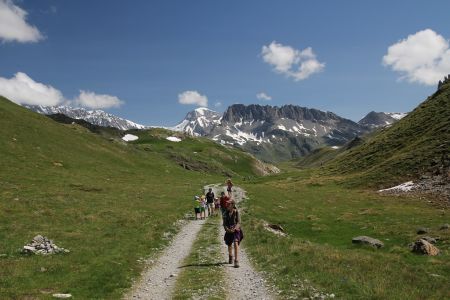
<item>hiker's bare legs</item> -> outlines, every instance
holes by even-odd
[[[234,244],[234,251],[235,255],[234,257],[235,261],[239,261],[238,257],[239,245],[237,241],[235,241]]]

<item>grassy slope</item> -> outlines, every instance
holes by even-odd
[[[440,224],[448,222],[448,212],[430,206],[424,199],[405,197],[383,196],[356,189],[348,189],[339,184],[335,179],[318,176],[314,170],[287,173],[244,184],[250,198],[246,203],[247,213],[242,217],[247,234],[243,245],[247,248],[259,267],[270,274],[271,281],[275,283],[282,292],[282,298],[308,296],[315,293],[301,286],[312,286],[327,293],[335,293],[339,299],[442,299],[450,297],[448,286],[448,279],[450,275],[450,232],[438,230]],[[437,245],[443,254],[436,257],[417,256],[409,252],[408,245],[417,238],[416,230],[420,225],[431,228],[429,235],[443,238]],[[367,235],[382,240],[386,246],[380,250],[352,245],[351,238],[360,235]],[[288,234],[287,238],[279,237],[262,228],[262,220],[282,225]]]
[[[129,287],[132,278],[138,275],[142,267],[137,260],[154,252],[164,244],[163,233],[176,230],[172,224],[191,208],[191,194],[200,192],[204,184],[221,180],[219,176],[204,172],[196,172],[185,170],[158,151],[143,151],[135,146],[116,141],[109,141],[77,125],[63,125],[20,107],[0,97],[0,241],[0,298],[50,297],[52,292],[69,292],[79,299],[94,298],[119,298],[125,288]],[[72,250],[69,254],[44,257],[35,256],[25,257],[19,254],[19,249],[36,234],[42,234],[54,240],[57,245]],[[235,173],[242,171],[231,169]],[[252,170],[243,170],[250,174]]]
[[[430,97],[407,116],[389,128],[382,130],[363,144],[350,150],[339,156],[329,164],[329,169],[340,174],[356,173],[355,182],[377,184],[394,181],[399,182],[409,178],[414,178],[423,173],[428,171],[433,160],[439,161],[443,152],[450,152],[450,82]]]
[[[237,176],[253,176],[259,172],[255,167],[256,163],[255,159],[246,153],[235,148],[223,146],[205,138],[193,138],[179,133],[175,133],[162,129],[140,130],[142,131],[132,130],[127,132],[139,136],[137,141],[132,142],[132,144],[138,145],[140,149],[157,152],[178,164],[190,169],[220,174],[230,177]],[[183,143],[175,143],[166,140],[166,137],[174,135],[178,135],[183,139]]]

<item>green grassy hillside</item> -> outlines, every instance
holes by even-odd
[[[44,116],[32,112],[0,97],[0,299],[21,299],[50,298],[52,293],[71,293],[78,299],[111,299],[120,298],[124,290],[130,286],[131,280],[139,274],[142,267],[138,259],[153,253],[165,243],[164,235],[177,230],[173,223],[191,209],[192,195],[201,192],[202,185],[225,180],[219,170],[225,169],[233,175],[254,175],[247,157],[228,149],[222,151],[240,162],[216,159],[213,168],[211,155],[201,158],[204,141],[189,140],[178,143],[162,142],[149,143],[150,151],[141,148],[143,144],[134,145],[125,143],[119,139],[107,139],[76,124],[60,124]],[[47,236],[60,246],[70,250],[70,254],[47,256],[22,256],[18,250],[38,234]],[[185,144],[190,145],[184,150],[187,157],[188,149],[197,149],[200,160],[205,162],[206,170],[194,171],[183,168],[163,149],[175,150]]]
[[[383,129],[379,132],[368,138],[366,142],[359,146],[349,150],[332,161],[328,166],[332,172],[342,174],[355,174],[358,179],[356,181],[374,184],[380,184],[388,182],[397,182],[412,178],[417,178],[420,174],[431,172],[433,164],[440,161],[442,154],[450,152],[450,83],[447,83],[409,114],[391,127]]]
[[[243,244],[250,253],[258,268],[267,274],[270,282],[275,284],[281,294],[280,299],[298,299],[313,297],[317,292],[335,294],[337,299],[449,299],[448,279],[450,275],[450,230],[439,230],[441,225],[448,222],[448,212],[429,203],[435,200],[431,197],[421,197],[382,195],[354,188],[348,188],[340,183],[342,178],[325,177],[313,169],[287,173],[263,178],[243,184],[248,193],[249,199],[245,202],[242,216],[243,229],[246,234]],[[420,237],[415,233],[418,227],[430,227],[429,236],[439,236],[440,240],[436,245],[442,254],[433,257],[417,255],[410,252],[408,245]],[[377,250],[370,247],[353,245],[351,239],[361,235],[365,235],[381,240],[386,246]],[[286,237],[274,234],[263,227],[266,222],[272,224],[279,224],[285,229]]]

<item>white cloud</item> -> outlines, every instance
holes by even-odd
[[[387,53],[383,58],[383,64],[390,67],[401,74],[400,79],[405,79],[411,82],[415,82],[428,85],[434,85],[446,75],[450,72],[450,52],[449,41],[437,33],[430,29],[425,29],[414,34],[390,46]]]
[[[124,103],[118,97],[107,95],[101,95],[86,91],[81,90],[79,95],[74,100],[70,101],[64,97],[61,91],[49,85],[41,83],[35,81],[26,74],[22,72],[18,72],[11,79],[0,77],[0,94],[14,102],[23,105],[41,105],[45,106],[68,105],[76,105],[96,109],[118,107]]]
[[[178,102],[181,104],[193,104],[199,106],[207,107],[208,103],[208,100],[206,96],[202,95],[196,91],[186,91],[184,92],[179,94],[178,97]]]
[[[0,40],[8,42],[15,41],[23,43],[28,42],[36,42],[44,38],[43,37],[39,30],[36,27],[29,24],[26,21],[27,12],[21,8],[17,6],[10,0],[0,0]]]
[[[215,103],[214,106],[217,107],[221,107],[222,105],[223,104],[219,101]]]
[[[300,50],[287,46],[281,44],[274,41],[267,46],[263,46],[261,53],[263,61],[273,66],[275,71],[293,78],[297,81],[303,80],[315,73],[321,72],[325,67],[325,63],[319,62],[316,58],[316,56],[311,47]]]
[[[74,104],[94,109],[105,109],[115,107],[119,107],[125,103],[118,98],[118,97],[105,94],[97,94],[93,92],[81,90],[79,96],[74,99]]]
[[[256,94],[257,99],[259,100],[268,101],[272,100],[272,97],[263,92],[259,92],[261,93]]]
[[[60,104],[65,100],[61,92],[51,86],[36,82],[26,74],[18,71],[11,79],[0,77],[0,95],[1,95],[19,104],[40,105],[51,106]]]

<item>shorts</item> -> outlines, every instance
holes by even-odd
[[[200,207],[200,211],[203,212],[205,212],[205,207]]]
[[[220,204],[215,204],[215,209],[219,209],[220,208]]]
[[[232,192],[232,188],[230,187],[228,187],[227,190],[228,192]]]
[[[212,203],[207,203],[207,206],[212,209],[213,207],[214,209],[214,203],[210,202]]]
[[[225,233],[224,238],[226,245],[231,246],[235,240],[239,245],[242,240],[244,236],[242,230],[236,230],[236,231],[232,233],[228,232]]]
[[[194,208],[195,213],[198,214],[201,212],[200,207],[195,207],[197,208]]]

